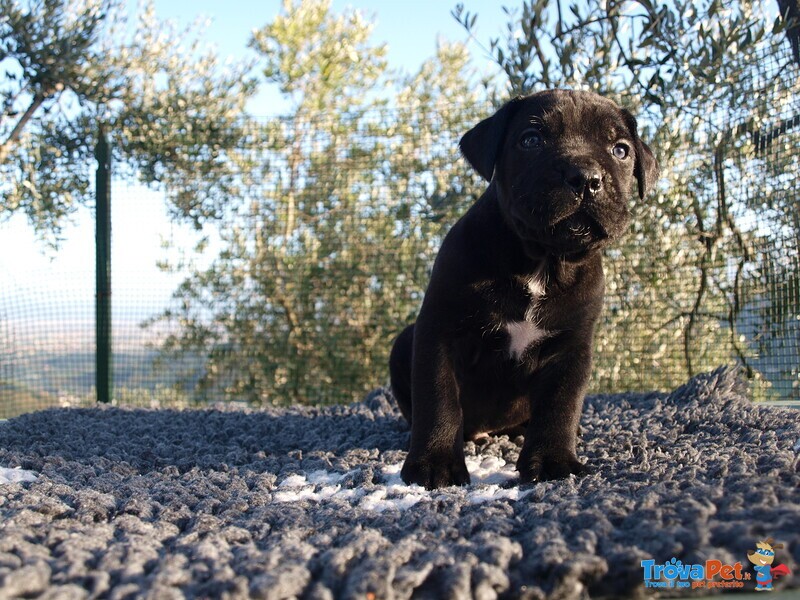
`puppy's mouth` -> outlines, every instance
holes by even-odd
[[[603,244],[610,236],[606,229],[594,218],[584,210],[579,210],[550,226],[548,236],[551,244],[566,254],[573,252],[581,252]]]
[[[609,237],[608,234],[601,224],[584,211],[578,211],[553,226],[555,230],[560,229],[570,237],[578,241],[585,241],[587,242],[604,240]]]
[[[567,203],[560,196],[554,199],[546,198],[532,210],[523,202],[510,203],[503,207],[504,214],[512,228],[522,241],[528,255],[539,256],[542,252],[566,257],[571,255],[578,256],[604,246],[617,236],[616,225],[614,219],[607,219],[595,202],[584,202],[578,201]]]
[[[566,257],[572,255],[577,256],[604,245],[611,237],[605,228],[589,214],[582,209],[543,229],[524,225],[521,221],[517,221],[516,230],[523,242],[531,248],[529,254],[535,255],[542,250]]]

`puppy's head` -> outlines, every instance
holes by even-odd
[[[628,201],[636,186],[641,199],[651,189],[658,176],[658,166],[650,148],[639,139],[635,117],[612,101],[590,92],[551,90],[511,100],[489,118],[481,122],[463,136],[460,145],[463,155],[482,177],[495,184],[502,211],[508,223],[532,253],[545,252],[567,256],[599,247],[624,233],[629,219]]]

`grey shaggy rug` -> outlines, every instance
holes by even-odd
[[[722,369],[693,379],[674,392],[596,396],[587,399],[578,454],[596,469],[587,477],[518,487],[513,470],[521,439],[495,438],[484,445],[466,444],[473,485],[430,492],[403,485],[398,475],[410,435],[397,410],[382,391],[350,406],[264,410],[220,409],[175,411],[116,408],[54,409],[22,416],[0,425],[0,461],[8,482],[0,486],[0,597],[66,598],[394,598],[524,598],[646,595],[655,591],[644,587],[641,561],[699,563],[714,559],[751,568],[745,553],[767,536],[786,544],[777,557],[793,570],[776,587],[800,587],[800,475],[798,468],[799,413],[795,410],[755,406],[746,400],[743,386],[731,371]],[[17,481],[26,478],[15,466],[38,475],[35,481]]]

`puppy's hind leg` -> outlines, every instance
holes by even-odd
[[[402,414],[410,426],[412,419],[411,382],[412,351],[414,332],[413,324],[404,329],[395,340],[391,351],[389,363],[392,394],[396,400]]]

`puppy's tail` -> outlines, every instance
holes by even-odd
[[[412,354],[414,331],[413,324],[404,329],[395,340],[392,349],[389,362],[391,387],[393,395],[401,412],[410,425],[412,420],[411,387],[411,376]]]

